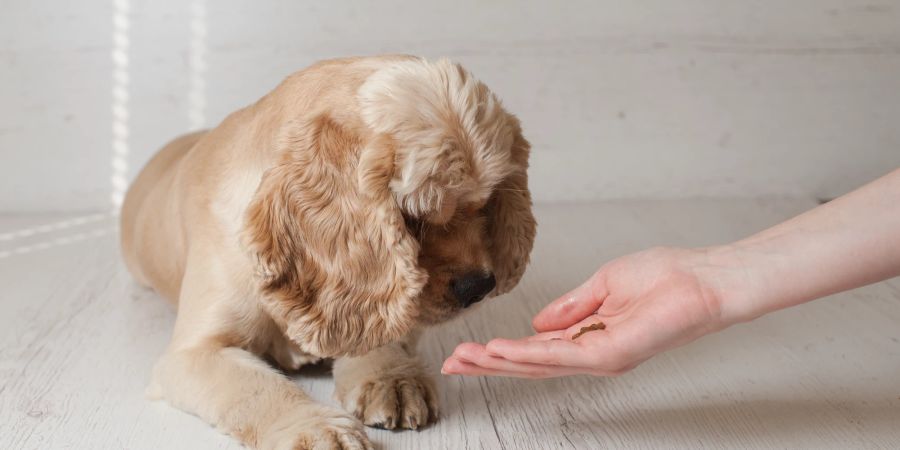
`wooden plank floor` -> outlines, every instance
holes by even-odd
[[[900,443],[900,281],[890,281],[806,305],[733,328],[648,361],[628,375],[613,379],[581,377],[541,381],[483,378],[440,377],[439,365],[459,341],[528,334],[530,318],[545,302],[583,280],[608,258],[653,245],[702,245],[732,240],[814,206],[812,201],[799,199],[642,201],[543,206],[537,208],[540,227],[532,265],[519,288],[427,334],[420,349],[438,379],[442,397],[442,421],[419,432],[368,431],[382,449],[542,449],[751,447],[756,448],[896,448]],[[151,366],[165,346],[174,318],[173,311],[152,293],[133,285],[119,258],[113,220],[95,216],[47,229],[26,229],[67,219],[71,216],[0,216],[0,449],[227,449],[241,447],[194,417],[142,397]],[[296,380],[322,402],[331,403],[332,382],[326,369],[312,367]]]

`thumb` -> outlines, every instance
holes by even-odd
[[[545,332],[565,329],[575,324],[597,311],[602,304],[607,295],[605,278],[601,272],[597,272],[594,276],[577,288],[558,298],[545,307],[533,318],[532,325],[537,332]]]

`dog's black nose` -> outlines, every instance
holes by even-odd
[[[496,285],[496,280],[493,273],[477,272],[470,272],[461,276],[451,279],[449,287],[452,294],[463,307],[467,307],[482,300]]]

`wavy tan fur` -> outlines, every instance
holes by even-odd
[[[128,192],[122,212],[122,251],[133,277],[177,305],[178,312],[171,343],[155,367],[148,394],[197,415],[254,448],[371,448],[362,424],[392,428],[419,428],[438,418],[435,387],[415,353],[415,340],[423,327],[454,317],[462,308],[448,293],[451,280],[467,272],[494,273],[498,282],[491,296],[512,290],[525,270],[536,230],[527,183],[528,146],[516,118],[504,110],[496,96],[458,64],[403,56],[325,60],[293,75],[254,104],[231,114],[215,129],[183,136],[166,145],[144,168]],[[264,362],[264,357],[288,371],[323,358],[335,358],[336,396],[347,412],[317,404],[280,372]]]

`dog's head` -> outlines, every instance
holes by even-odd
[[[327,112],[313,120],[291,125],[282,142],[286,147],[282,163],[266,172],[247,214],[245,238],[258,263],[262,289],[271,314],[284,323],[288,335],[306,351],[323,357],[362,353],[400,338],[417,327],[443,321],[483,298],[508,292],[517,284],[527,264],[535,233],[526,173],[529,148],[516,118],[503,109],[494,94],[457,64],[410,59],[370,74],[355,96],[360,113],[353,128]]]

